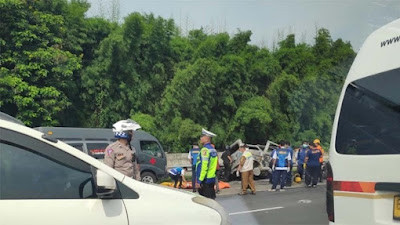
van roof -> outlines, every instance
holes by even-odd
[[[112,129],[108,128],[87,128],[65,127],[37,127],[33,129],[50,135],[55,138],[62,140],[83,140],[81,139],[90,140],[108,140],[115,139]],[[138,130],[134,132],[134,137],[143,140],[157,140],[155,137],[144,131]]]
[[[16,123],[20,125],[24,125],[24,126],[26,125],[19,120],[5,113],[1,112],[0,113],[0,119],[5,120],[7,121]]]
[[[359,53],[354,61],[348,74],[346,84],[364,77],[377,74],[391,70],[396,69],[400,67],[400,61],[398,58],[398,54],[400,51],[400,19],[398,19],[380,28],[371,34],[365,41],[360,49]]]

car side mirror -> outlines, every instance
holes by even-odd
[[[101,170],[97,170],[96,173],[96,193],[99,198],[113,198],[115,191],[116,193],[117,188],[115,179],[113,177],[106,173]]]

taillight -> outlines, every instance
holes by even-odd
[[[331,166],[329,162],[327,164],[327,183],[326,188],[327,186],[326,197],[326,205],[329,221],[334,222],[334,192],[333,183],[334,185],[333,178],[333,174]]]
[[[376,183],[374,182],[368,182],[348,181],[334,181],[333,184],[333,189],[338,191],[355,192],[374,193],[375,193],[375,187]]]

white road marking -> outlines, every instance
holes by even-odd
[[[312,200],[308,200],[307,199],[303,200],[300,200],[296,203],[301,203],[308,204],[312,202]]]
[[[254,210],[246,211],[231,213],[228,214],[231,215],[235,215],[242,214],[251,213],[263,211],[268,211],[277,209],[281,209],[285,207],[274,207],[272,208],[267,208]]]

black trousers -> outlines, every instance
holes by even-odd
[[[192,165],[192,188],[194,192],[196,189],[196,180],[197,182],[196,175],[196,165]]]
[[[175,183],[174,184],[174,188],[176,188],[176,186],[179,180],[180,184],[179,182],[179,187],[182,187],[182,176],[180,175],[174,175],[170,173],[169,175],[171,178],[172,179],[173,179]]]
[[[318,179],[319,177],[320,182],[322,182],[322,163],[320,163],[319,170],[319,174]]]
[[[287,172],[286,181],[286,186],[291,186],[292,184],[292,170],[293,166],[291,163],[290,168],[290,170],[291,171]]]
[[[230,163],[226,163],[228,164],[224,164],[224,179],[227,181],[231,180],[230,179],[231,170],[231,166]]]
[[[317,185],[318,181],[319,174],[320,170],[320,167],[318,166],[307,166],[306,173],[306,181],[305,179],[306,185],[311,185],[309,184],[316,185]]]
[[[215,199],[216,197],[216,195],[214,187],[215,183],[208,184],[204,183],[203,183],[199,189],[198,191],[200,195],[201,195],[208,198]]]
[[[297,168],[298,172],[300,175],[301,179],[303,179],[304,174],[304,170],[303,163],[299,164]]]
[[[280,188],[283,189],[284,189],[286,183],[287,175],[287,170],[277,170],[273,171],[273,182],[272,189],[276,189],[277,186],[280,181]]]

